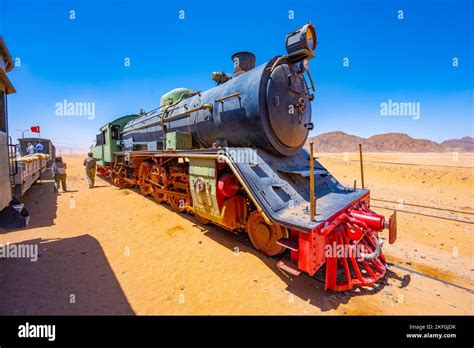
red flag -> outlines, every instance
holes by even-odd
[[[40,133],[40,126],[32,126],[31,128],[31,132],[38,133]]]

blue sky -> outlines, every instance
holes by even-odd
[[[472,1],[398,1],[394,0],[350,1],[246,1],[144,1],[136,0],[12,1],[0,0],[0,30],[14,58],[22,62],[9,75],[18,92],[9,98],[10,134],[17,137],[17,128],[26,129],[33,125],[42,126],[42,135],[60,144],[90,145],[99,126],[119,116],[157,107],[162,94],[176,86],[204,90],[215,85],[209,78],[212,71],[232,71],[231,53],[244,50],[255,52],[259,64],[285,52],[284,41],[286,33],[310,21],[316,26],[319,43],[315,58],[310,61],[311,72],[317,89],[313,109],[314,134],[337,130],[363,136],[389,132],[402,132],[417,138],[426,138],[438,141],[474,134],[473,115],[473,20],[474,6]],[[418,120],[408,117],[380,116],[380,103],[392,101],[420,103],[421,114]],[[64,101],[96,103],[96,115],[93,121],[83,116],[55,116],[55,104]],[[451,65],[454,57],[460,62],[458,68]],[[179,10],[184,10],[185,20],[179,20]],[[130,58],[130,67],[123,66],[125,57]],[[344,57],[349,58],[349,67],[342,66]],[[398,10],[403,10],[403,20],[398,19]],[[75,11],[75,20],[69,18],[71,9]],[[289,11],[294,11],[294,19],[289,19]]]

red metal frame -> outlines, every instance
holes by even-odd
[[[377,234],[383,230],[385,218],[369,209],[369,196],[367,195],[360,200],[336,214],[320,229],[313,229],[308,233],[290,229],[290,240],[298,241],[298,250],[291,250],[291,261],[301,270],[312,276],[326,263],[325,288],[337,291],[345,291],[357,286],[370,286],[383,278],[386,272],[386,260],[381,250],[381,246]],[[396,230],[389,233],[396,235]],[[338,252],[342,250],[343,256]]]
[[[98,174],[106,176],[109,176],[110,172],[110,170],[108,166],[105,166],[97,165],[97,170]]]

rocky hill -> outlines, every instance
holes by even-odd
[[[474,138],[469,136],[467,136],[460,139],[455,139],[447,140],[441,143],[441,145],[447,149],[452,151],[469,152],[474,152]]]
[[[415,152],[413,153],[427,152],[463,151],[474,152],[474,140],[471,136],[460,139],[447,140],[441,144],[427,139],[415,139],[406,134],[400,133],[391,133],[376,135],[368,138],[364,138],[352,135],[339,131],[334,131],[309,138],[307,142],[313,141],[317,152],[334,152],[338,153],[349,152],[358,152],[358,144],[362,144],[365,152]]]

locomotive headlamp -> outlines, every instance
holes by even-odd
[[[287,34],[286,39],[286,49],[289,56],[304,56],[309,57],[316,48],[317,42],[316,34],[314,26],[310,23],[307,24]]]

